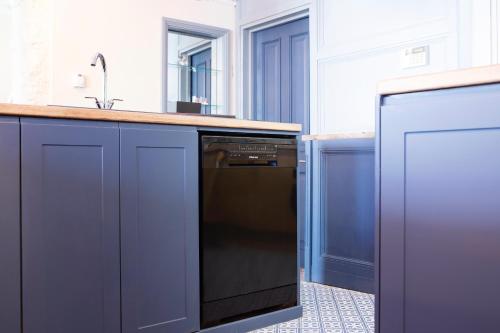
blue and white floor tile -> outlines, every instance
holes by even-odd
[[[301,297],[301,301],[304,310],[302,318],[279,324],[250,332],[252,333],[374,333],[374,295],[368,294],[312,283],[302,282]]]

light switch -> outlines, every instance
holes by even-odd
[[[429,45],[424,45],[426,46],[422,46],[407,48],[403,49],[400,56],[401,68],[404,69],[428,65],[429,61]]]

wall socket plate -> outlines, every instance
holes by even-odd
[[[72,87],[77,88],[85,88],[86,86],[86,79],[84,75],[80,74],[75,74],[72,78]]]
[[[414,68],[415,67],[425,66],[429,64],[429,45],[425,45],[423,46],[405,48],[401,50],[400,57],[400,64],[402,69]]]

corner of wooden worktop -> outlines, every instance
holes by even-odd
[[[302,135],[302,141],[326,141],[330,140],[353,139],[370,139],[375,138],[375,132],[371,131],[362,131],[358,132],[339,132],[327,134],[322,134]]]
[[[406,93],[423,91],[471,86],[485,84],[500,83],[500,63],[494,65],[490,65],[466,68],[425,74],[412,76],[401,77],[382,80],[377,83],[377,94],[382,96],[386,95]]]

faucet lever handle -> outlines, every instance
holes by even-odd
[[[117,101],[121,102],[124,100],[122,99],[112,98],[114,99],[111,99],[106,102],[105,109],[112,109],[112,108]]]
[[[101,109],[102,107],[100,102],[97,97],[89,96],[85,96],[86,99],[94,99],[95,102],[98,108]]]

